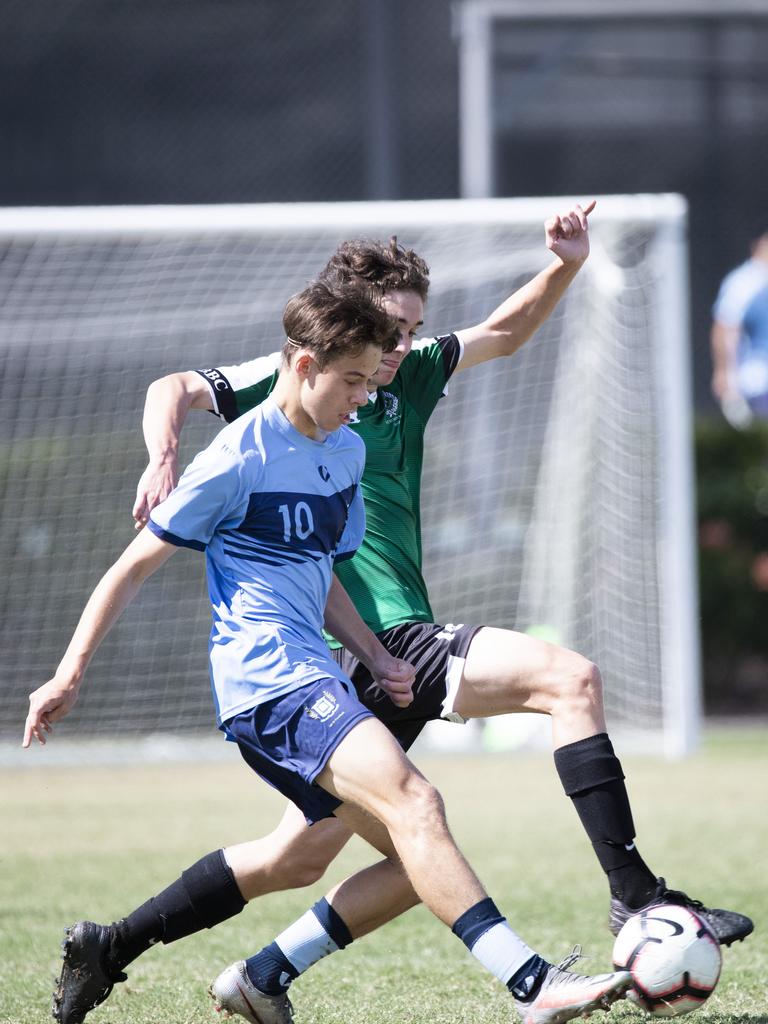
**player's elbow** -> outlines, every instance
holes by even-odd
[[[155,401],[164,396],[170,391],[175,391],[180,389],[181,385],[180,379],[183,375],[179,373],[174,373],[163,376],[152,381],[147,388],[147,401],[151,400]]]
[[[512,328],[502,329],[489,328],[489,333],[493,339],[492,343],[495,357],[504,357],[513,355],[525,343],[535,330],[535,324],[527,322],[526,318],[521,315]]]
[[[146,402],[147,407],[171,406],[186,409],[192,408],[211,410],[213,406],[209,389],[199,374],[193,371],[181,371],[164,376],[153,381],[147,389]]]

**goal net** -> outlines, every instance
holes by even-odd
[[[137,481],[146,463],[140,427],[145,391],[151,380],[173,371],[229,364],[273,351],[282,344],[281,315],[285,299],[310,281],[342,238],[397,236],[427,259],[433,275],[424,335],[431,336],[475,324],[552,259],[544,246],[542,222],[565,201],[544,199],[361,204],[0,210],[0,350],[2,354],[2,613],[0,738],[18,742],[28,692],[51,676],[91,589],[133,535],[131,512]],[[693,561],[684,200],[675,196],[601,197],[591,221],[592,256],[549,321],[519,353],[456,375],[428,428],[423,490],[424,562],[438,621],[486,623],[531,632],[579,650],[602,667],[610,728],[641,739],[648,749],[679,755],[694,746],[699,712],[695,573]],[[149,581],[95,656],[80,703],[59,731],[69,736],[179,734],[214,729],[207,673],[208,610],[202,557],[184,550]],[[191,412],[184,433],[182,465],[222,426],[210,414]]]

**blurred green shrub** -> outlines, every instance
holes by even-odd
[[[701,625],[705,703],[709,713],[768,712],[768,424],[760,422],[738,431],[722,419],[700,419],[695,429]]]

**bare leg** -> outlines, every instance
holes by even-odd
[[[453,709],[466,718],[524,711],[543,713],[550,715],[556,767],[566,794],[570,797],[607,879],[613,897],[634,908],[644,905],[653,895],[659,884],[655,875],[645,863],[635,844],[635,831],[623,772],[606,731],[601,676],[596,666],[577,653],[513,631],[483,628],[473,637]]]
[[[360,938],[387,923],[414,906],[419,905],[420,901],[399,862],[387,859],[356,873],[334,887],[327,893],[326,898],[344,921],[353,939]]]
[[[254,1005],[270,1009],[276,1022],[290,1019],[285,994],[291,981],[323,957],[345,947],[354,937],[345,922],[356,919],[358,936],[378,924],[382,916],[371,911],[371,900],[382,880],[396,875],[401,864],[419,898],[444,924],[448,925],[478,960],[521,1000],[534,998],[552,969],[510,928],[450,836],[440,795],[410,761],[386,728],[373,717],[360,722],[340,743],[316,782],[345,801],[335,812],[346,824],[387,856],[386,860],[347,880],[248,960],[231,965],[215,981],[211,990],[219,1006],[255,1020]],[[403,906],[412,904],[414,898],[402,890]],[[579,1010],[586,1000],[580,997]]]
[[[601,676],[597,667],[577,653],[515,631],[484,627],[473,637],[453,709],[466,718],[484,717],[517,712],[533,712],[547,714],[551,717],[554,747],[559,747],[605,731]]]
[[[352,833],[338,818],[328,818],[309,827],[303,815],[294,804],[289,803],[277,828],[265,837],[226,848],[224,854],[243,897],[247,901],[269,893],[311,885],[320,879],[329,865],[348,841]]]
[[[249,901],[264,894],[313,884],[321,878],[327,867],[353,834],[351,829],[338,818],[329,818],[308,827],[303,815],[294,804],[288,804],[278,827],[266,837],[226,848],[224,854],[244,899]],[[375,819],[361,815],[356,824],[364,839],[389,858],[356,873],[332,888],[326,897],[344,920],[353,938],[361,937],[420,902],[400,864],[385,829]]]
[[[465,717],[486,716],[518,711],[535,711],[551,715],[556,747],[605,730],[599,672],[588,660],[575,653],[517,632],[486,627],[478,632],[471,644],[454,709]],[[352,812],[346,809],[336,817],[308,827],[298,809],[289,805],[278,828],[265,838],[227,848],[225,855],[244,898],[249,900],[265,893],[315,883],[350,836],[349,824],[359,832],[374,825],[349,821]],[[420,902],[400,867],[389,861],[372,866],[339,884],[326,897],[343,918],[353,938],[360,937]],[[372,843],[380,850],[382,840]],[[442,802],[437,800],[443,821]]]
[[[442,799],[437,791],[411,763],[386,728],[377,719],[367,719],[354,728],[340,744],[317,779],[317,783],[354,807],[343,806],[335,813],[353,828],[360,829],[366,826],[360,819],[359,808],[376,818],[384,825],[418,896],[439,919],[450,926],[468,909],[487,897],[485,890],[457,847],[448,829]]]

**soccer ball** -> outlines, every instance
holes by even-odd
[[[673,1017],[690,1012],[701,1006],[713,991],[719,979],[722,957],[718,942],[701,918],[686,907],[670,904],[654,906],[633,916],[624,924],[615,941],[613,959],[616,969],[630,971],[633,981],[630,997],[655,1017]]]

